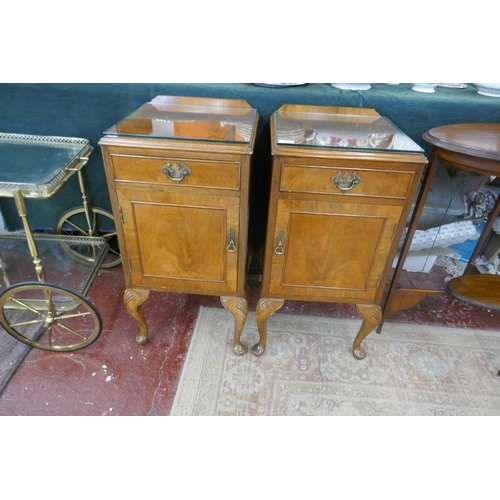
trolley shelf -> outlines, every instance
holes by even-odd
[[[39,256],[48,282],[55,283],[78,292],[82,295],[86,295],[99,270],[108,249],[108,244],[104,238],[55,235],[49,234],[34,234]],[[5,288],[5,276],[11,285],[22,282],[38,280],[25,232],[0,234],[0,271],[4,279],[0,278],[0,291]],[[73,258],[68,252],[68,248],[78,248],[81,253],[92,257],[93,261],[92,266],[83,265]]]
[[[20,190],[24,198],[44,199],[52,196],[57,193],[70,177],[87,163],[93,150],[87,139],[0,133],[0,196],[7,197],[12,197],[15,191]]]

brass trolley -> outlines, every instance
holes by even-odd
[[[23,224],[24,232],[0,234],[0,273],[4,283],[0,282],[0,323],[9,334],[27,345],[49,351],[72,351],[85,347],[96,341],[102,330],[102,320],[98,310],[85,296],[100,268],[118,265],[121,261],[117,248],[113,216],[106,210],[91,206],[87,198],[82,171],[93,150],[87,139],[0,133],[0,196],[14,198],[17,210]],[[34,234],[28,222],[24,198],[45,199],[54,196],[76,171],[84,205],[65,212],[57,222],[55,234]],[[49,272],[58,278],[47,282],[46,276]]]

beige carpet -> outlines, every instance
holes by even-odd
[[[500,379],[497,375],[500,364],[500,331],[482,331],[454,328],[386,323],[381,334],[372,333],[363,342],[368,354],[364,360],[355,360],[351,354],[352,342],[361,323],[360,319],[336,319],[291,315],[277,312],[268,319],[268,346],[265,354],[258,359],[249,352],[240,358],[233,354],[231,346],[233,318],[225,309],[201,308],[170,415],[230,416],[234,415],[300,416],[305,415],[327,416],[382,415],[500,415]],[[248,347],[258,339],[254,315],[250,312],[242,338]]]

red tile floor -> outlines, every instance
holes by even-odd
[[[103,331],[98,340],[87,348],[70,353],[55,353],[32,349],[3,392],[0,398],[0,415],[5,416],[98,416],[107,415],[128,416],[169,415],[181,371],[200,306],[222,307],[218,297],[152,292],[143,306],[151,337],[149,342],[142,346],[136,344],[134,338],[138,327],[126,310],[122,301],[124,282],[121,267],[100,270],[87,296],[98,307],[103,319]],[[400,311],[387,321],[408,322],[488,329],[500,329],[500,311],[492,311],[457,302],[450,307],[446,298],[435,296],[425,298],[419,305],[408,311]],[[277,314],[287,313],[359,318],[353,305],[285,301],[285,305]],[[257,275],[250,275],[248,281],[249,308],[254,311],[259,293],[259,284]]]

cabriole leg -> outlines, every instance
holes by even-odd
[[[353,345],[353,355],[356,359],[361,360],[366,356],[366,352],[361,347],[362,342],[379,324],[382,318],[381,308],[379,306],[358,304],[356,306],[358,313],[363,317],[363,322],[355,338]]]
[[[241,343],[241,335],[248,313],[248,304],[246,298],[234,297],[221,297],[221,302],[224,308],[232,313],[235,321],[235,326],[233,338],[233,351],[238,355],[243,355],[246,351],[245,345]]]
[[[128,311],[137,322],[140,330],[135,339],[137,343],[141,345],[148,341],[149,337],[147,324],[142,311],[142,305],[149,295],[149,290],[126,289],[124,293],[124,303]]]
[[[284,303],[284,299],[277,299],[261,298],[258,303],[256,309],[256,320],[259,332],[259,342],[254,345],[251,352],[256,356],[260,356],[265,352],[267,341],[267,318],[272,314],[282,307]]]

